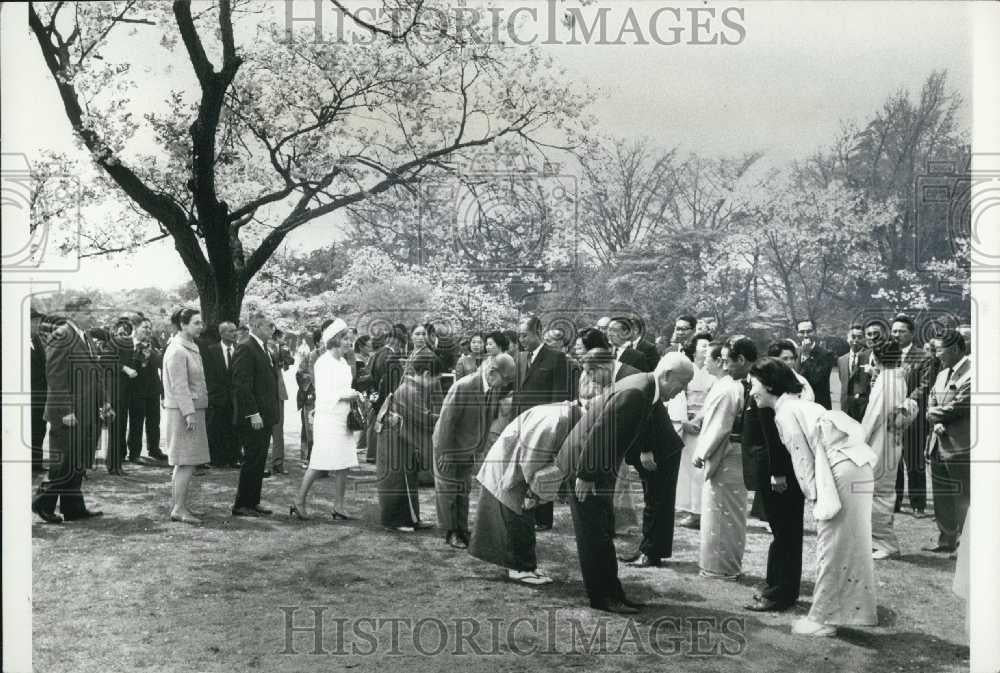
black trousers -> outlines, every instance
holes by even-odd
[[[47,429],[47,424],[44,418],[44,403],[33,403],[31,407],[31,460],[33,469],[40,469],[43,465],[43,451],[42,447]]]
[[[47,477],[40,485],[34,500],[35,507],[49,513],[53,513],[58,505],[63,515],[73,516],[83,512],[85,508],[81,487],[84,474],[94,457],[99,437],[100,429],[95,419],[88,419],[71,428],[58,423],[50,427],[50,465]]]
[[[209,406],[206,412],[206,427],[209,443],[210,461],[212,465],[219,466],[233,464],[239,461],[240,455],[239,439],[237,429],[233,424],[233,409],[231,404],[223,405]]]
[[[260,504],[263,479],[271,436],[272,426],[265,424],[260,430],[254,430],[248,421],[244,420],[239,424],[239,433],[245,452],[244,459],[241,466],[234,508],[244,507],[253,508]]]
[[[546,528],[550,528],[553,526],[554,516],[554,502],[548,502],[538,505],[533,511],[535,524]]]
[[[625,595],[618,577],[618,568],[613,539],[614,530],[613,519],[613,482],[610,489],[604,487],[606,492],[588,496],[583,502],[578,501],[574,493],[569,498],[578,554],[584,586],[592,607],[601,608]]]
[[[145,429],[147,454],[152,457],[163,455],[159,447],[160,433],[160,397],[133,397],[129,405],[128,454],[130,460],[137,460],[142,452],[142,445],[143,429]]]
[[[944,462],[931,462],[931,476],[934,501],[934,515],[939,531],[938,545],[954,548],[958,543],[964,524],[970,501],[970,467],[968,456],[960,459]]]
[[[667,458],[666,464],[658,464],[655,471],[647,471],[641,466],[636,468],[641,479],[644,503],[642,518],[642,539],[638,550],[652,559],[669,558],[672,554],[672,544],[674,536],[674,511],[681,453],[677,452]]]
[[[125,460],[127,448],[127,431],[130,414],[131,399],[127,392],[121,392],[112,399],[112,407],[115,413],[115,418],[108,426],[108,449],[106,459],[106,466],[109,471],[121,468]]]
[[[896,508],[900,507],[903,501],[904,493],[908,490],[910,505],[915,510],[924,510],[926,506],[926,466],[924,456],[924,447],[926,443],[926,434],[911,426],[903,440],[903,449],[898,467],[895,487],[896,495]],[[908,481],[908,489],[904,482],[904,470]],[[922,419],[918,419],[914,424],[921,423]]]
[[[762,598],[784,605],[794,604],[799,598],[802,568],[803,522],[804,496],[794,476],[788,476],[788,489],[782,493],[778,493],[768,488],[757,491],[762,501],[764,511],[773,536],[768,552],[766,578],[766,586],[762,593]]]

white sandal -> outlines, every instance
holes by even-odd
[[[837,630],[835,626],[821,624],[812,620],[806,616],[795,621],[792,625],[791,632],[797,635],[820,637],[830,637],[835,635]]]

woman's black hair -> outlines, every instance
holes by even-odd
[[[200,311],[196,309],[185,307],[177,309],[171,316],[170,319],[171,324],[178,330],[180,330],[182,326],[189,324],[194,315],[200,314]]]
[[[797,356],[798,351],[795,343],[788,339],[780,339],[770,344],[767,350],[767,356],[780,357],[781,353],[785,351],[790,351],[795,356]]]
[[[684,347],[683,352],[688,358],[690,361],[694,362],[698,342],[703,340],[712,341],[712,335],[706,332],[701,332],[692,336]]]
[[[755,361],[749,371],[749,375],[759,380],[768,391],[777,396],[787,393],[799,393],[803,390],[803,386],[799,381],[791,368],[778,358],[771,356],[766,356]]]
[[[360,335],[356,340],[354,346],[354,350],[356,353],[360,352],[360,349],[367,345],[371,343],[371,337],[367,335]]]
[[[584,347],[585,351],[589,351],[593,349],[610,349],[611,347],[605,334],[598,329],[590,327],[581,328],[577,333],[576,338],[580,340]]]
[[[890,369],[899,367],[903,360],[902,350],[898,342],[894,339],[883,339],[874,344],[872,350],[876,361],[885,368]]]
[[[486,339],[492,339],[501,352],[505,352],[509,349],[510,342],[505,333],[501,331],[494,331],[487,334],[484,340],[484,349]]]

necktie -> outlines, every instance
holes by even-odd
[[[857,360],[858,356],[856,352],[852,352],[849,369],[849,377],[853,377],[854,374],[857,368]]]

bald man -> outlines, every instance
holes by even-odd
[[[484,450],[483,444],[490,428],[488,393],[493,388],[514,386],[517,370],[515,362],[510,355],[502,353],[486,359],[477,371],[462,377],[449,388],[433,433],[434,474],[438,525],[445,530],[445,540],[448,545],[461,549],[467,548],[470,534],[468,517],[472,472],[477,458]]]
[[[654,372],[629,376],[616,383],[612,390],[594,399],[561,448],[557,462],[565,473],[575,475],[574,493],[570,501],[583,580],[592,608],[622,614],[635,614],[640,606],[628,599],[618,578],[617,561],[613,544],[612,497],[619,468],[623,460],[636,467],[643,479],[644,492],[651,485],[644,518],[644,541],[659,539],[657,527],[666,523],[658,515],[670,508],[672,529],[673,487],[683,444],[670,422],[664,404],[684,389],[693,377],[693,365],[683,354],[669,352],[658,364]],[[663,548],[644,547],[644,556],[651,562],[657,554],[665,555]]]

